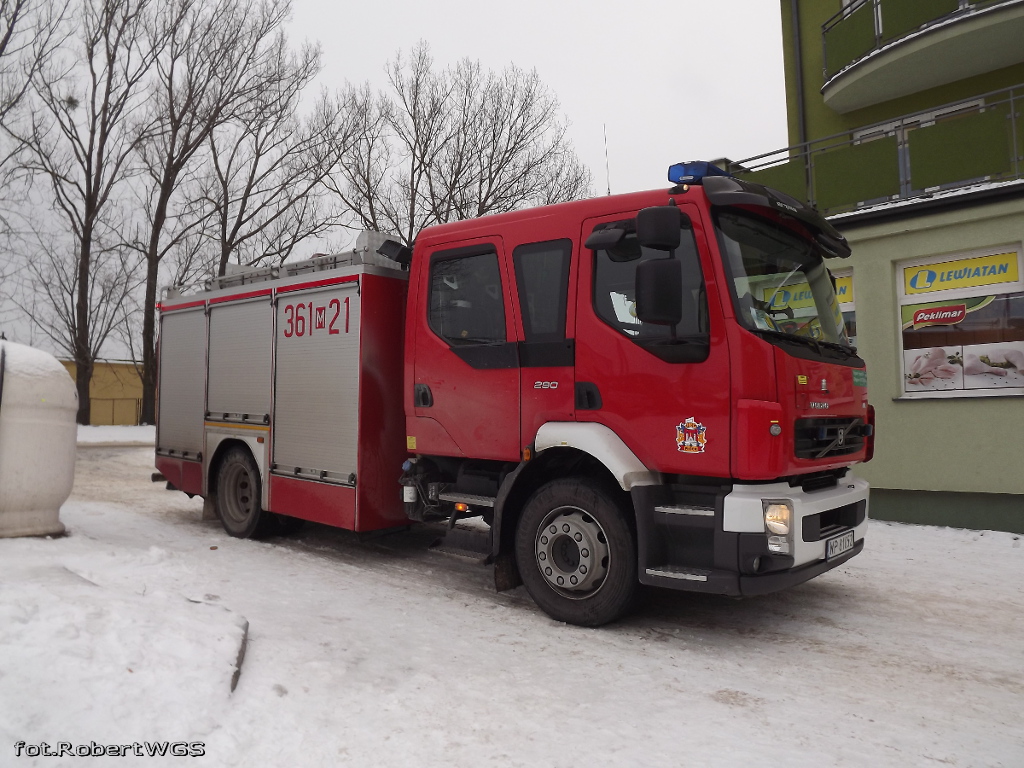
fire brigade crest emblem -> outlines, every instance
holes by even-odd
[[[707,441],[706,427],[700,423],[696,422],[693,417],[689,417],[684,422],[677,425],[676,430],[676,442],[678,451],[686,453],[704,453]]]

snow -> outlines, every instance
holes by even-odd
[[[905,208],[912,208],[924,202],[967,196],[1002,188],[1020,187],[1024,188],[1024,182],[1020,179],[981,182],[965,186],[936,191],[891,201],[887,201],[859,207],[851,211],[826,216],[827,220],[834,224],[841,224],[847,220],[859,218],[865,213],[895,210]]]
[[[62,381],[69,378],[66,370],[54,356],[47,352],[19,343],[3,340],[0,344],[0,348],[5,358],[7,368],[12,374],[16,374],[19,378],[32,379],[42,382],[46,382],[57,379]]]
[[[228,538],[215,522],[200,522],[201,502],[150,482],[151,449],[98,447],[79,452],[75,491],[61,513],[71,535],[58,539],[0,540],[0,764],[43,766],[107,764],[102,758],[9,758],[15,741],[120,744],[163,739],[205,743],[205,765],[539,766],[699,765],[834,766],[1018,766],[1024,763],[1024,649],[1024,548],[1015,534],[870,523],[866,552],[820,578],[782,593],[745,601],[651,590],[634,616],[594,631],[556,623],[538,610],[522,589],[496,594],[487,567],[426,549],[435,532],[425,528],[370,539],[311,524],[295,537],[256,543]],[[229,683],[245,620],[249,641],[237,688],[232,694]]]
[[[150,425],[134,426],[88,426],[78,425],[77,444],[112,445],[155,445],[155,426]]]

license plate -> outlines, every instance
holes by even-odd
[[[851,530],[827,540],[826,543],[826,554],[825,559],[830,560],[847,552],[854,547],[854,531]]]

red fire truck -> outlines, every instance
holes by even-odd
[[[202,497],[232,536],[257,537],[282,532],[299,519],[365,532],[405,527],[416,521],[446,521],[451,537],[460,534],[463,518],[478,518],[499,590],[523,583],[540,607],[558,620],[596,626],[623,615],[641,584],[738,596],[758,595],[803,582],[843,563],[862,550],[868,507],[868,483],[849,474],[850,465],[871,459],[874,429],[863,361],[850,344],[825,259],[849,256],[846,240],[814,210],[778,191],[730,177],[706,162],[672,166],[669,189],[578,201],[426,228],[410,248],[371,232],[352,253],[228,275],[191,290],[173,289],[162,303],[156,465],[174,488]]]

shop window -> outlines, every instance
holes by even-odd
[[[857,347],[857,329],[855,305],[853,272],[851,268],[840,270],[830,270],[835,280],[836,295],[842,315],[847,337],[852,346]]]
[[[1024,274],[1019,246],[904,263],[898,268],[904,397],[962,397],[1024,394]]]

